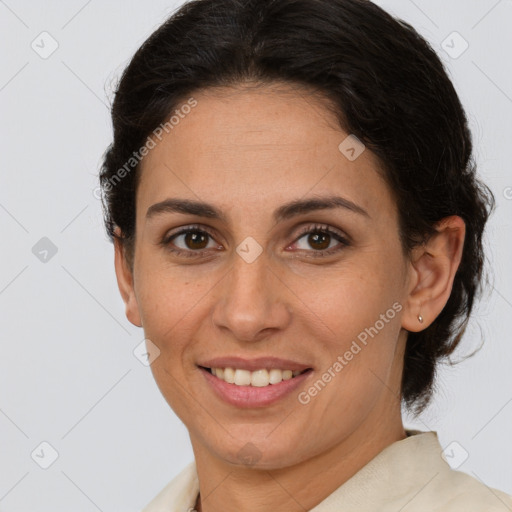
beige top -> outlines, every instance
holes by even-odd
[[[490,512],[512,512],[512,497],[502,492],[487,486],[468,474],[453,470],[441,456],[442,451],[436,432],[406,431],[409,436],[388,446],[360,470],[309,512]],[[192,462],[153,499],[142,512],[186,512],[194,509],[199,490],[199,486],[195,463]]]

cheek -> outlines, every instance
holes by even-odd
[[[172,269],[156,269],[152,266],[152,270],[141,273],[143,277],[137,287],[137,300],[146,337],[153,340],[159,347],[161,351],[175,351],[180,349],[181,340],[187,340],[183,332],[192,317],[197,314],[200,309],[199,299],[206,296],[211,286],[208,282],[188,278],[176,268]]]
[[[310,317],[303,320],[303,327],[307,337],[315,340],[318,347],[324,354],[321,361],[323,372],[337,364],[331,371],[340,376],[337,380],[339,385],[353,393],[358,390],[373,389],[374,385],[379,385],[379,379],[386,381],[395,359],[395,350],[401,326],[400,313],[403,307],[399,272],[401,261],[396,252],[379,258],[376,251],[368,251],[359,258],[354,258],[345,267],[319,274],[316,279],[308,279],[308,283],[303,282],[297,293],[298,297],[307,297],[301,310]]]
[[[293,286],[303,303],[303,308],[311,310],[325,325],[325,329],[333,335],[339,334],[341,339],[355,336],[366,327],[370,327],[397,301],[401,300],[402,294],[398,272],[399,264],[397,260],[390,255],[387,261],[378,261],[376,257],[372,258],[358,257],[353,259],[346,265],[341,265],[337,268],[320,270],[304,279],[297,279]]]

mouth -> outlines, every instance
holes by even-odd
[[[298,369],[294,370],[274,368],[263,368],[253,371],[239,368],[225,367],[212,367],[198,366],[203,370],[208,372],[212,375],[224,382],[238,386],[264,387],[277,385],[284,381],[292,380],[306,373],[312,372],[312,368]]]
[[[263,410],[270,406],[279,404],[287,398],[291,398],[301,386],[305,385],[314,372],[314,368],[291,361],[273,358],[261,358],[254,360],[248,360],[237,358],[217,358],[196,366],[205,380],[206,386],[223,402],[240,409],[258,409]]]
[[[224,356],[196,362],[196,366],[205,380],[206,387],[211,390],[215,396],[224,402],[238,408],[264,408],[276,404],[282,403],[283,400],[291,398],[299,387],[304,386],[314,373],[314,368],[308,365],[295,360],[271,356],[264,356],[251,359],[235,356]]]

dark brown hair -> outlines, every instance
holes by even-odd
[[[459,215],[466,222],[466,235],[462,258],[448,303],[432,324],[422,331],[408,333],[402,384],[402,398],[412,411],[420,412],[431,399],[437,363],[452,353],[460,341],[481,286],[484,259],[482,239],[485,224],[494,206],[493,193],[477,178],[472,153],[472,142],[464,110],[441,61],[429,44],[408,24],[391,16],[373,3],[365,0],[193,0],[183,5],[142,44],[123,73],[117,88],[112,108],[113,142],[105,153],[100,176],[106,230],[112,241],[116,225],[121,229],[120,239],[132,261],[135,236],[135,202],[139,165],[132,161],[132,168],[126,164],[155,128],[166,121],[173,110],[195,91],[211,87],[234,86],[249,81],[257,83],[287,82],[317,91],[333,103],[341,129],[357,136],[379,159],[398,206],[401,240],[406,253],[434,232],[435,223],[450,215]]]

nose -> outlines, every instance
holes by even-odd
[[[291,305],[287,302],[291,294],[277,268],[272,268],[264,252],[254,261],[249,263],[234,252],[232,267],[221,282],[218,288],[219,297],[213,310],[212,317],[213,324],[218,328],[229,333],[232,338],[237,341],[250,342],[262,340],[274,332],[285,329],[291,320]]]

